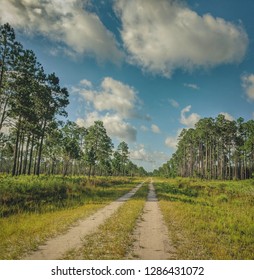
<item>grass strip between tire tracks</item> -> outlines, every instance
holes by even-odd
[[[123,259],[125,258],[131,245],[132,245],[135,239],[131,237],[136,224],[137,219],[142,213],[146,200],[148,192],[148,188],[147,184],[144,184],[131,199],[124,203],[104,224],[100,226],[96,232],[90,235],[86,238],[82,247],[77,249],[70,250],[64,257],[64,259],[73,259],[100,260],[113,259],[111,260]]]

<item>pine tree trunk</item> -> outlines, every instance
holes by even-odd
[[[19,147],[20,133],[20,129],[21,123],[20,125],[21,119],[21,117],[19,117],[18,125],[17,129],[16,138],[15,144],[14,157],[13,161],[12,176],[15,176],[17,171],[18,154]]]
[[[39,176],[40,174],[40,168],[41,160],[42,152],[43,144],[45,133],[46,123],[47,123],[45,119],[44,122],[42,130],[42,133],[39,145],[38,154],[37,164],[36,171],[36,175]]]
[[[29,134],[28,137],[26,145],[26,150],[25,154],[24,163],[23,167],[22,174],[26,174],[27,165],[28,159],[28,154],[30,142],[31,134]]]
[[[33,133],[32,137],[30,150],[29,159],[28,171],[27,174],[30,175],[31,175],[31,171],[32,163],[33,155],[34,141],[34,135]]]
[[[21,136],[21,140],[19,152],[20,157],[19,162],[18,176],[19,175],[21,175],[22,171],[23,161],[24,145],[24,137],[25,139],[24,131]]]

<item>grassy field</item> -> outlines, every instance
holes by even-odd
[[[126,178],[95,178],[92,185],[86,181],[85,177],[67,178],[63,181],[62,177],[29,177],[25,176],[16,178],[4,177],[0,177],[1,208],[0,229],[0,259],[20,259],[27,251],[34,250],[48,238],[65,231],[80,218],[84,218],[127,192],[135,186],[140,181]],[[59,191],[61,195],[51,195]]]
[[[230,260],[242,260],[254,259],[254,180],[238,181],[205,181],[179,178],[177,179],[157,180],[155,184],[160,206],[167,224],[172,239],[177,251],[177,259],[208,259],[219,260],[223,259]]]
[[[169,230],[170,238],[176,248],[176,259],[228,259],[245,260],[254,259],[254,180],[238,181],[206,181],[180,178],[172,179],[154,179],[154,183],[159,200],[159,203]],[[39,177],[27,176],[14,177],[2,176],[0,182],[0,259],[22,259],[26,252],[34,250],[47,239],[65,231],[81,218],[86,217],[127,192],[144,179],[122,178],[110,178],[100,177],[88,182],[85,177],[68,177],[64,179],[59,176],[50,177],[44,176]],[[145,184],[134,197],[121,206],[116,213],[103,224],[96,233],[88,237],[84,246],[80,249],[69,252],[64,258],[71,259],[124,259],[133,241],[131,235],[137,219],[142,212],[147,194],[147,185]]]

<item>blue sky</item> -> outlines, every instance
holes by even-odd
[[[0,0],[0,18],[1,24],[8,22],[15,28],[17,38],[26,48],[34,51],[47,73],[55,72],[59,76],[62,86],[66,86],[70,93],[70,104],[68,108],[69,119],[87,127],[97,119],[102,120],[116,147],[120,141],[125,141],[129,144],[131,160],[151,171],[168,160],[176,148],[177,137],[182,128],[192,128],[201,117],[215,117],[221,112],[229,119],[236,119],[242,116],[245,120],[254,119],[254,35],[253,22],[254,0],[215,0],[211,1],[191,0],[186,1],[178,0],[68,0],[64,1],[58,0],[47,1],[37,0]]]

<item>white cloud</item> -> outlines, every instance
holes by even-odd
[[[88,127],[94,124],[95,121],[99,120],[103,121],[104,126],[106,129],[109,136],[121,140],[129,141],[133,142],[136,141],[137,132],[136,128],[115,114],[111,115],[112,114],[100,115],[96,112],[92,112],[87,114],[85,118],[78,118],[76,121],[77,124],[82,127]]]
[[[112,115],[108,114],[102,118],[102,120],[109,135],[113,137],[115,137],[121,140],[131,141],[132,142],[136,141],[137,131],[135,127],[134,127],[130,124],[117,115]]]
[[[254,101],[254,74],[243,74],[241,78],[242,82],[242,86],[244,89],[248,100],[250,101]]]
[[[226,112],[221,112],[220,114],[225,116],[225,119],[231,121],[235,120],[234,119],[234,117],[228,113]]]
[[[95,112],[91,112],[86,115],[86,118],[77,118],[76,123],[80,126],[88,127],[94,124],[95,121],[100,120],[101,120],[101,116],[97,113],[99,112],[93,111]]]
[[[196,113],[192,113],[188,116],[186,116],[186,113],[190,112],[191,108],[191,105],[190,105],[186,107],[181,111],[181,114],[180,123],[188,127],[194,127],[195,123],[199,121],[198,120],[202,117]]]
[[[87,80],[88,79],[84,79],[80,81],[80,85],[83,85],[84,87],[91,88],[92,86],[92,85],[91,81]]]
[[[132,141],[136,141],[137,129],[129,123],[128,119],[138,116],[140,115],[136,111],[136,104],[139,100],[135,89],[121,82],[108,77],[103,79],[99,88],[95,89],[90,81],[86,80],[82,80],[79,84],[79,86],[72,87],[72,92],[80,95],[88,104],[87,110],[88,112],[84,118],[77,119],[77,124],[87,127],[93,125],[94,121],[99,120],[103,121],[105,128],[110,136],[121,140]]]
[[[87,10],[87,6],[90,0],[70,0],[66,1],[54,0],[50,1],[38,0],[0,0],[0,21],[2,24],[8,22],[14,27],[25,31],[29,34],[40,34],[59,44],[64,44],[68,49],[69,53],[84,54],[93,55],[99,60],[111,60],[118,63],[122,58],[122,54],[119,50],[114,35],[108,30],[105,27],[97,15]],[[55,55],[62,47],[50,51]]]
[[[136,161],[140,161],[152,163],[163,161],[165,161],[169,159],[169,156],[162,152],[158,151],[150,151],[146,150],[145,146],[141,144],[139,145],[133,149],[130,150],[130,159]]]
[[[161,133],[160,129],[157,125],[153,124],[151,126],[151,131],[156,134],[157,134]]]
[[[186,70],[190,70],[201,67],[213,67],[225,63],[239,63],[245,55],[248,43],[248,37],[242,26],[228,22],[221,18],[214,18],[211,14],[206,14],[202,16],[191,10],[183,1],[177,0],[115,0],[115,10],[122,23],[121,35],[124,43],[125,48],[129,54],[129,62],[140,66],[145,70],[154,73],[170,77],[175,69],[180,68]]]
[[[197,84],[192,84],[184,83],[184,86],[195,90],[199,90],[200,89],[199,86],[195,85]]]
[[[113,79],[109,77],[105,77],[102,82],[99,90],[87,89],[86,87],[80,89],[80,94],[84,97],[86,101],[91,102],[96,110],[101,111],[112,111],[125,118],[131,117],[137,115],[135,111],[135,105],[138,100],[136,91],[131,87],[119,81]]]
[[[140,127],[141,131],[145,132],[149,130],[148,129],[146,126],[142,125]]]
[[[177,137],[170,136],[168,137],[167,137],[165,141],[165,145],[170,148],[176,149],[178,141],[177,142]]]
[[[172,106],[176,108],[180,107],[179,106],[179,104],[176,100],[172,99],[169,99],[169,101],[171,105]]]
[[[82,118],[77,118],[76,120],[76,124],[80,127],[86,127],[86,120]]]
[[[153,161],[149,156],[145,150],[144,146],[142,144],[140,147],[135,150],[131,150],[130,153],[130,158],[133,160],[143,161],[147,161],[149,162]]]
[[[177,149],[178,139],[179,136],[182,130],[181,127],[179,130],[178,128],[176,135],[174,136],[170,136],[165,139],[165,145],[170,148],[173,148],[175,150]]]

